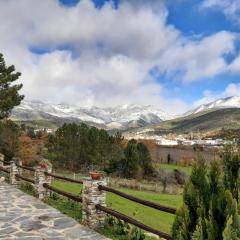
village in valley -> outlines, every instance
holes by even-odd
[[[234,138],[233,140],[226,140],[219,138],[214,139],[212,138],[201,138],[200,134],[192,134],[194,133],[186,134],[178,134],[180,135],[175,134],[171,134],[161,135],[162,136],[151,134],[151,132],[155,132],[151,129],[145,129],[142,131],[131,133],[124,134],[125,138],[127,139],[148,140],[153,140],[155,141],[157,145],[166,146],[188,146],[199,145],[207,147],[224,147],[225,145],[229,145],[234,143],[235,142]]]

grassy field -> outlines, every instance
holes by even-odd
[[[111,193],[107,193],[107,205],[112,208],[118,211],[136,219],[154,228],[165,232],[170,233],[172,223],[174,219],[174,215],[173,215],[152,209],[122,198]],[[140,191],[125,189],[118,189],[124,192],[132,195],[139,198],[144,199],[155,202],[160,204],[177,208],[181,206],[182,202],[182,195],[172,195],[155,193]],[[66,191],[76,194],[80,194],[81,192],[82,185],[60,181],[54,181],[53,186]]]
[[[165,170],[170,172],[174,170],[175,169],[177,169],[187,174],[188,175],[192,174],[191,173],[192,167],[190,166],[186,166],[188,167],[173,164],[159,163],[155,165],[157,166],[156,167],[159,169]]]

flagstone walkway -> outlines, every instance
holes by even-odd
[[[22,240],[76,240],[74,239],[83,240],[105,240],[108,239],[95,232],[81,225],[71,218],[64,215],[57,210],[45,204],[39,200],[22,192],[16,188],[5,183],[0,183],[0,240],[7,240],[15,239]]]

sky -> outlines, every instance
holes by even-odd
[[[132,104],[150,105],[174,114],[179,114],[197,106],[224,97],[240,95],[240,0],[83,0],[0,0],[0,52],[4,54],[7,64],[14,64],[17,70],[22,73],[20,81],[24,85],[22,92],[27,100],[38,100],[50,103],[66,103],[86,107],[96,106],[105,107]]]

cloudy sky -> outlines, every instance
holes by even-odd
[[[240,0],[116,0],[112,1],[100,0],[0,0],[0,50],[9,64],[15,64],[17,70],[22,72],[21,81],[24,85],[23,92],[27,99],[58,103],[68,103],[83,106],[114,106],[124,104],[150,104],[174,114],[181,113],[199,104],[208,102],[217,98],[235,95],[240,95]]]

